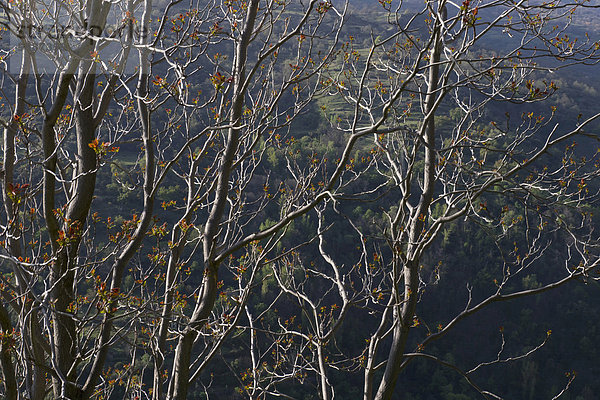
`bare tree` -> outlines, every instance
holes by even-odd
[[[4,255],[16,279],[5,275],[5,301],[17,318],[4,309],[2,328],[6,337],[17,331],[22,339],[2,342],[23,355],[17,363],[4,351],[3,366],[7,397],[43,398],[49,393],[45,376],[51,377],[54,398],[90,398],[112,393],[119,382],[126,381],[126,393],[152,393],[153,398],[186,398],[190,382],[204,369],[240,316],[254,280],[240,281],[226,314],[216,315],[219,271],[232,255],[265,239],[269,249],[289,223],[313,208],[329,194],[327,188],[308,194],[304,175],[298,178],[298,193],[273,226],[259,226],[265,209],[278,201],[262,164],[266,149],[275,145],[321,90],[318,79],[333,54],[346,8],[315,1],[300,5],[275,2],[162,4],[158,13],[151,1],[114,5],[99,1],[85,3],[5,5],[13,46],[23,58],[20,68],[5,63],[4,79],[16,82],[3,88],[5,95],[14,92],[15,106],[4,122]],[[124,198],[135,196],[143,202],[128,220],[116,221],[96,199],[99,176],[109,169]],[[172,221],[159,224],[154,204],[163,186],[179,181],[184,186],[182,207],[173,198],[162,203]],[[114,380],[107,376],[109,349],[114,348],[129,361]],[[120,160],[118,147],[139,145],[143,148],[137,160]],[[201,259],[200,280],[190,277],[189,263]],[[248,257],[253,276],[266,256]],[[330,178],[331,187],[344,170],[341,166]],[[139,256],[150,245],[149,262]],[[152,378],[152,390],[146,390],[148,370]],[[152,362],[141,362],[142,354],[150,355]],[[171,240],[160,240],[170,231]],[[138,62],[129,54],[139,52]],[[194,286],[185,294],[190,279]]]
[[[358,144],[355,159],[346,166],[359,178],[374,170],[382,177],[356,191],[356,186],[338,186],[331,197],[314,211],[321,263],[303,256],[280,255],[272,270],[282,296],[271,305],[297,304],[295,315],[304,317],[302,324],[279,320],[277,324],[260,322],[263,315],[248,313],[249,329],[262,334],[263,345],[250,344],[257,358],[274,363],[271,371],[260,379],[255,372],[249,386],[270,393],[274,374],[282,380],[295,376],[315,375],[321,399],[334,397],[337,388],[329,376],[342,370],[349,373],[364,372],[364,399],[392,399],[400,374],[414,358],[427,358],[457,370],[484,398],[502,398],[479,387],[472,379],[474,372],[487,365],[509,362],[532,354],[501,358],[483,362],[466,372],[426,351],[427,345],[445,335],[463,320],[494,303],[538,294],[586,276],[598,268],[597,241],[589,214],[584,209],[597,201],[595,153],[578,156],[571,144],[575,137],[584,138],[599,114],[580,119],[574,127],[558,125],[552,96],[558,87],[551,81],[551,72],[574,63],[597,63],[597,47],[595,41],[567,39],[575,4],[537,5],[499,2],[428,2],[419,13],[403,14],[403,4],[382,3],[393,33],[372,34],[372,45],[367,55],[351,38],[342,47],[340,66],[326,81],[330,96],[343,97],[352,111],[337,119],[337,128],[353,138],[368,134],[372,144]],[[418,305],[428,285],[440,278],[438,262],[430,253],[446,226],[458,223],[471,223],[485,231],[505,257],[493,290],[483,299],[472,300],[470,282],[466,282],[466,303],[462,312],[448,315],[445,323],[418,340],[416,348],[408,344],[412,329],[422,324]],[[360,354],[345,354],[336,343],[340,326],[351,308],[364,309],[377,316],[362,332],[366,345]],[[524,288],[514,283],[543,266],[547,252],[564,255],[564,271],[534,288]],[[331,232],[336,224],[354,232],[352,243],[358,243],[354,262],[349,263],[348,254],[336,254]],[[343,204],[360,202],[380,216],[373,227],[365,227],[363,217],[345,213]],[[486,47],[484,37],[498,34],[507,41],[499,49]],[[439,121],[448,108],[455,111],[454,119],[440,127]],[[510,234],[520,228],[524,234],[523,242],[513,244]]]
[[[572,63],[595,62],[594,42],[560,40],[550,23],[569,25],[575,4],[536,5],[499,1],[473,3],[427,2],[424,9],[408,16],[390,2],[381,2],[391,31],[373,32],[367,52],[342,34],[349,6],[325,1],[138,2],[114,3],[92,0],[85,2],[2,3],[14,47],[3,64],[2,97],[14,99],[3,115],[3,209],[1,228],[4,266],[0,318],[4,395],[8,398],[54,398],[77,399],[117,397],[189,399],[191,384],[209,389],[208,371],[227,344],[242,341],[247,347],[244,363],[226,365],[240,378],[240,391],[249,397],[282,396],[296,382],[312,382],[323,400],[336,396],[332,370],[364,375],[364,399],[390,399],[404,366],[417,357],[437,358],[422,351],[426,345],[455,327],[459,321],[494,302],[543,292],[587,274],[597,265],[595,239],[587,217],[564,213],[596,200],[587,183],[595,176],[594,159],[542,168],[554,150],[592,123],[596,115],[570,129],[551,125],[552,118],[525,113],[514,127],[508,116],[491,124],[486,111],[499,101],[526,105],[544,102],[556,89],[552,83],[534,81],[548,71],[542,60],[557,57]],[[468,217],[499,233],[498,245],[514,225],[503,210],[495,217],[485,211],[488,196],[506,197],[517,202],[528,233],[525,251],[514,250],[494,293],[481,302],[471,304],[413,350],[407,348],[410,329],[418,319],[418,301],[432,269],[420,268],[444,226]],[[329,98],[346,105],[335,123],[338,146],[323,154],[300,148],[293,135],[303,117],[313,118]],[[552,242],[569,248],[566,273],[540,288],[508,292],[508,283],[534,265]],[[362,331],[367,344],[361,354],[345,355],[335,344],[350,310],[369,308],[379,325]],[[343,214],[345,203],[360,200],[387,208],[376,239],[372,239],[360,221]],[[358,248],[340,259],[328,237],[334,224],[344,223]],[[479,43],[491,33],[510,36],[507,49],[490,53]],[[458,110],[453,127],[439,127],[435,120],[448,103]],[[263,290],[276,292],[266,307],[260,308],[252,296]],[[117,217],[112,209],[120,201],[129,214]],[[306,260],[310,248],[321,256],[313,265]],[[300,238],[293,224],[309,221]],[[109,186],[118,200],[108,198]]]

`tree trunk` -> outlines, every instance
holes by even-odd
[[[386,365],[385,371],[374,400],[388,400],[392,398],[398,377],[402,369],[402,362],[406,344],[415,313],[418,297],[420,256],[421,250],[417,248],[429,211],[435,188],[435,135],[434,106],[437,95],[441,46],[441,25],[439,19],[436,24],[430,59],[427,89],[428,91],[425,100],[425,115],[423,125],[424,159],[423,187],[419,202],[412,215],[408,235],[407,258],[403,266],[394,264],[394,270],[399,272],[402,268],[402,274],[395,273],[395,279],[397,283],[403,276],[404,284],[404,294],[402,300],[398,295],[398,300],[394,306],[394,326],[392,342]],[[400,258],[395,258],[395,264],[401,263]],[[398,287],[393,292],[398,293]],[[441,15],[445,15],[442,9]]]
[[[231,170],[239,144],[240,120],[242,116],[245,97],[245,73],[248,48],[253,31],[259,4],[259,0],[252,0],[248,6],[244,28],[237,45],[233,77],[234,81],[233,102],[230,121],[232,126],[228,131],[227,143],[226,148],[222,156],[215,197],[204,231],[203,245],[205,268],[201,294],[193,315],[188,326],[181,335],[176,349],[172,379],[169,389],[169,399],[186,400],[189,384],[189,372],[191,356],[195,339],[199,330],[212,311],[217,295],[217,288],[218,264],[214,262],[216,254],[219,228],[225,209],[229,192],[229,180],[232,172]]]

